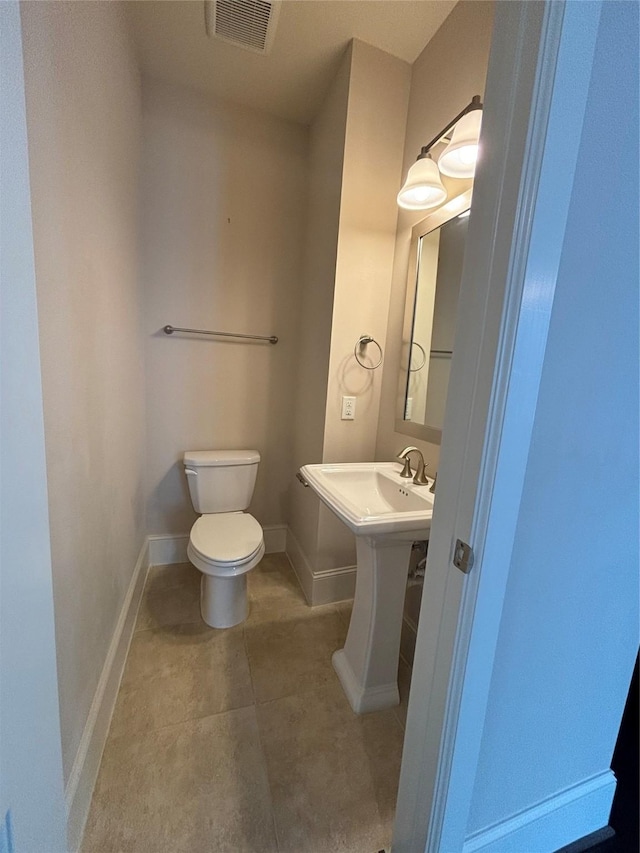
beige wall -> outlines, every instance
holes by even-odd
[[[424,144],[436,135],[470,100],[474,94],[483,94],[492,32],[494,3],[483,0],[461,0],[413,65],[404,157],[404,175]],[[439,459],[439,447],[398,433],[395,429],[398,378],[399,374],[406,280],[412,227],[425,216],[425,212],[399,211],[388,320],[385,361],[376,447],[376,460],[391,460],[404,445],[414,444],[422,450],[429,465],[429,473],[436,473]]]
[[[295,466],[320,461],[354,461],[374,458],[382,371],[367,371],[357,364],[352,353],[359,335],[369,333],[384,346],[397,216],[395,189],[400,179],[411,67],[406,63],[355,39],[348,50],[312,128],[310,210],[301,326],[308,339],[301,345],[301,362],[298,378]],[[290,526],[313,571],[325,571],[355,564],[354,536],[314,496],[292,481]],[[356,396],[356,415],[354,421],[341,421],[342,395]],[[373,359],[376,349],[371,345],[369,356]]]
[[[43,388],[62,741],[65,775],[68,779],[115,626],[144,537],[144,380],[137,278],[137,179],[140,127],[139,80],[119,5],[101,2],[82,4],[57,2],[22,4],[32,199]]]
[[[371,334],[384,348],[398,208],[395,202],[396,185],[400,181],[409,90],[410,65],[361,41],[353,40],[351,61],[338,246],[335,275],[335,292],[331,332],[331,346],[324,443],[324,460],[333,462],[371,460],[374,455],[382,370],[365,370],[354,358],[354,346],[361,333]],[[354,421],[341,421],[341,402],[343,394],[356,396],[356,412]],[[363,360],[371,366],[378,361],[379,350],[371,343]]]
[[[311,563],[315,565],[317,557],[319,513],[318,499],[310,489],[304,489],[295,479],[295,473],[302,464],[322,462],[323,451],[337,251],[351,57],[351,45],[347,51],[310,130],[309,189],[304,264],[304,273],[300,281],[301,291],[300,337],[297,358],[295,423],[288,517],[288,523],[301,549]]]
[[[374,459],[383,367],[369,371],[359,365],[354,356],[354,347],[358,338],[365,333],[375,338],[384,350],[397,219],[396,188],[400,180],[411,70],[408,64],[370,45],[354,39],[352,46],[338,245],[336,265],[323,457],[324,462],[365,461]],[[355,564],[355,538],[323,505],[320,510],[318,569],[324,570]],[[341,420],[342,395],[356,396],[355,420]],[[372,366],[378,361],[378,349],[371,343],[361,360]]]
[[[185,450],[251,448],[259,450],[262,457],[251,511],[263,525],[285,523],[285,495],[289,478],[292,437],[294,371],[297,354],[299,297],[306,202],[308,132],[305,128],[223,101],[217,101],[184,89],[146,80],[143,84],[142,269],[145,297],[148,442],[148,530],[150,534],[187,534],[196,516],[189,500],[181,459]],[[179,335],[168,337],[160,331],[166,325],[280,336],[278,345]]]

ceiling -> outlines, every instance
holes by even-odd
[[[139,0],[126,3],[142,74],[180,84],[303,124],[311,122],[336,71],[341,58],[351,38],[358,38],[410,63],[414,61],[454,7],[457,0],[283,0],[281,7],[273,46],[269,54],[261,55],[206,36],[203,0]]]

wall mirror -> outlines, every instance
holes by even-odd
[[[452,356],[471,196],[470,188],[419,222],[412,231],[403,331],[402,350],[398,389],[396,428],[398,432],[435,443],[440,444]]]

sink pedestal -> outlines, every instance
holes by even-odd
[[[397,673],[404,601],[412,542],[429,538],[434,497],[426,485],[413,483],[402,475],[398,463],[328,463],[306,465],[301,468],[302,482],[307,482],[324,502],[356,536],[357,556],[356,590],[352,616],[344,648],[333,654],[333,664],[353,710],[362,713],[388,708],[398,704]]]
[[[397,677],[401,631],[407,576],[413,540],[397,541],[392,534],[382,537],[356,536],[357,568],[354,604],[345,646],[333,654],[332,662],[351,706],[357,714],[386,709],[399,704]]]

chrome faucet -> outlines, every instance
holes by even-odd
[[[425,461],[422,453],[416,446],[408,446],[401,451],[397,457],[400,460],[404,461],[404,467],[400,476],[407,478],[411,477],[412,473],[409,458],[411,453],[414,452],[418,454],[418,459],[417,468],[413,480],[414,485],[429,485],[428,481],[425,475]]]

